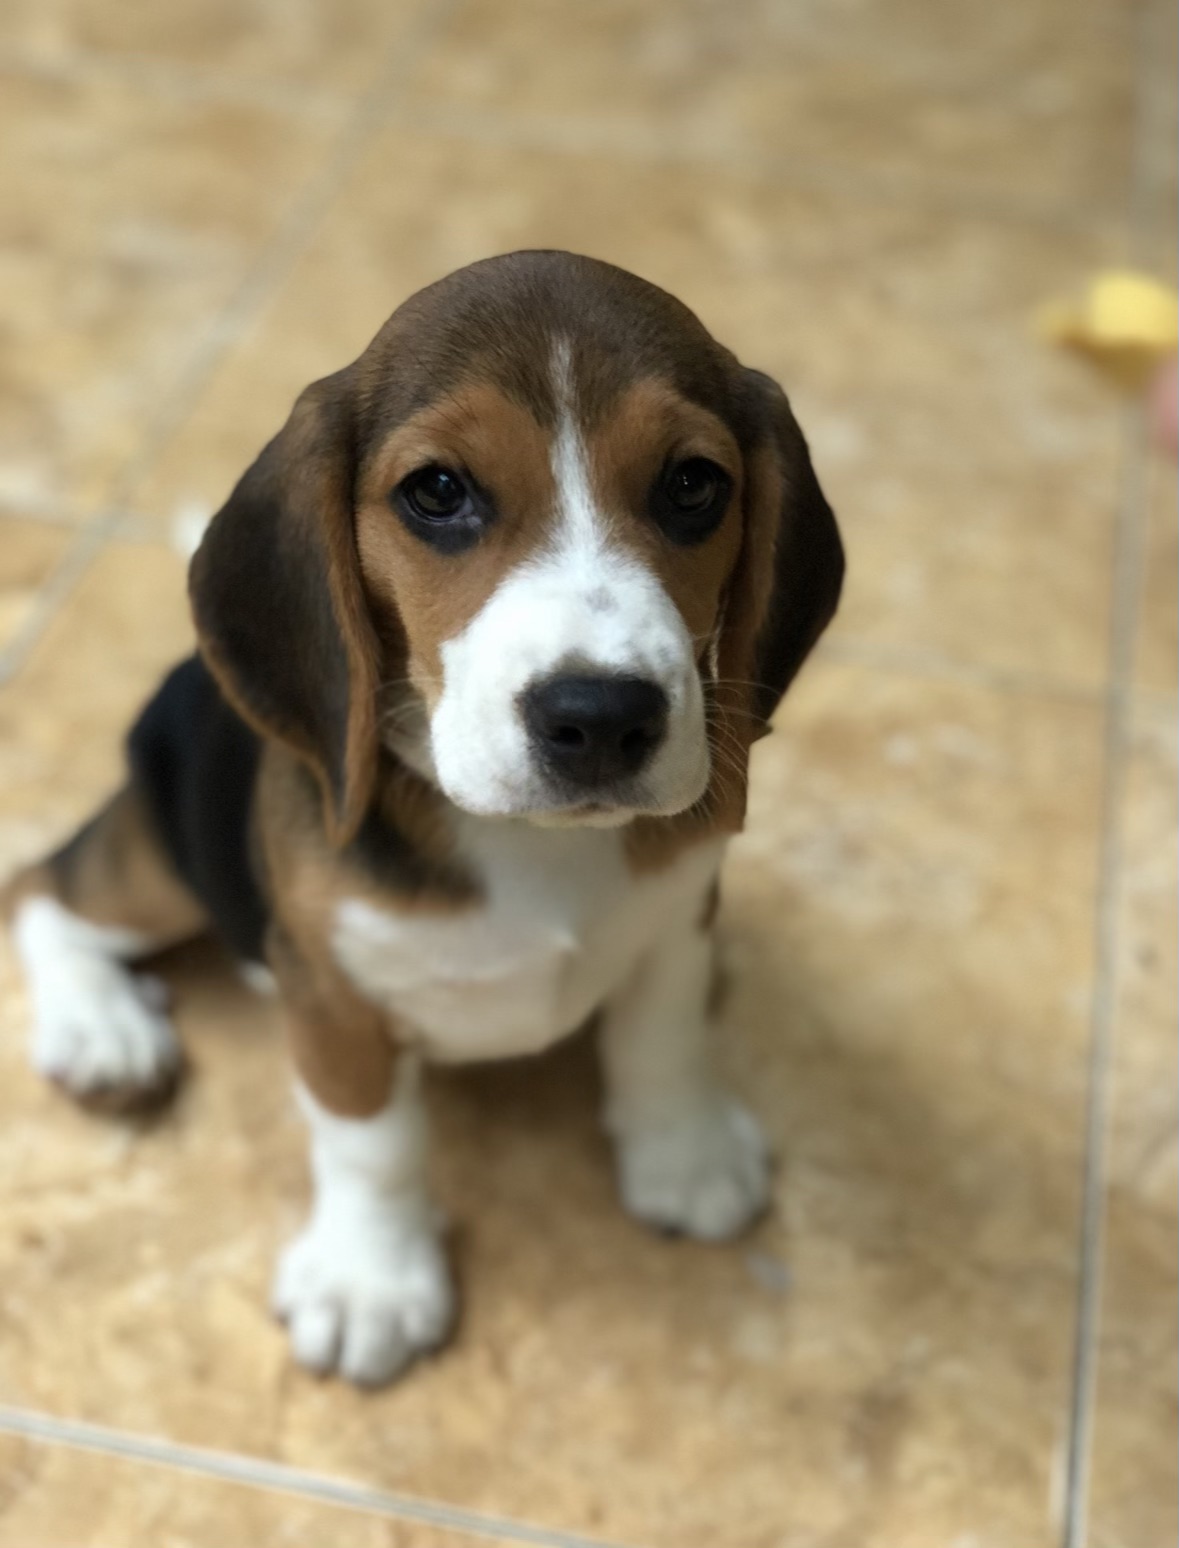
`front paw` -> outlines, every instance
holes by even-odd
[[[625,1208],[635,1217],[659,1229],[683,1232],[699,1239],[717,1241],[734,1237],[760,1214],[769,1202],[769,1150],[756,1120],[740,1103],[719,1093],[706,1102],[656,1126],[633,1126],[616,1135],[620,1191]]]
[[[372,1230],[343,1230],[329,1219],[311,1223],[281,1256],[273,1291],[274,1312],[287,1324],[292,1351],[297,1362],[322,1375],[334,1372],[359,1385],[376,1386],[390,1382],[417,1355],[443,1343],[454,1319],[454,1292],[445,1253],[436,1231],[424,1224],[403,1225],[382,1221]]]
[[[120,1113],[140,1112],[162,1105],[176,1090],[183,1064],[183,1053],[166,1015],[167,988],[160,980],[133,974],[120,963],[76,952],[59,963],[57,977],[42,989],[37,1001],[32,1046],[32,1066],[86,1107]]]

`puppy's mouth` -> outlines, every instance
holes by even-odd
[[[521,814],[533,825],[546,828],[569,828],[576,827],[609,828],[623,826],[640,814],[641,809],[632,804],[616,804],[605,801],[583,801],[576,804],[539,809]]]
[[[618,828],[640,817],[659,818],[673,817],[693,807],[705,795],[711,773],[711,761],[705,756],[700,767],[682,781],[676,781],[670,789],[661,788],[661,783],[642,778],[616,782],[597,789],[584,790],[574,789],[540,769],[534,770],[534,784],[511,815],[520,817],[537,826],[551,828],[591,827],[596,828]]]

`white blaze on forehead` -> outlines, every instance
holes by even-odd
[[[551,372],[557,411],[557,432],[551,448],[551,467],[557,491],[558,541],[562,547],[601,548],[604,534],[603,525],[592,491],[588,454],[578,419],[571,346],[567,339],[560,337],[553,346]]]
[[[645,678],[663,687],[669,706],[668,734],[640,781],[639,810],[677,812],[701,796],[709,773],[702,696],[691,639],[683,620],[653,569],[624,546],[610,541],[610,524],[593,491],[589,454],[581,428],[570,342],[562,337],[553,342],[550,365],[557,417],[549,456],[555,489],[552,531],[546,543],[505,576],[478,614],[441,647],[444,689],[430,720],[433,766],[444,791],[465,810],[478,813],[536,812],[555,807],[546,775],[536,762],[518,704],[527,687],[559,672],[610,673]]]

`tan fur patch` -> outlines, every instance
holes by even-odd
[[[281,988],[291,1054],[301,1079],[319,1104],[337,1115],[358,1118],[370,1117],[388,1104],[397,1058],[396,1030],[384,1014],[358,996],[322,954],[309,955],[279,925],[272,928],[267,943],[268,958]]]
[[[260,773],[258,838],[275,916],[265,949],[282,991],[293,1054],[302,1078],[322,1105],[343,1116],[368,1117],[386,1103],[399,1047],[411,1042],[414,1032],[361,998],[335,962],[331,942],[336,912],[344,898],[363,898],[381,907],[446,912],[478,905],[481,894],[454,854],[443,797],[409,771],[384,760],[375,805],[379,820],[376,829],[363,828],[354,843],[341,851],[331,845],[322,829],[317,792],[297,759],[274,744],[265,751]]]
[[[550,436],[525,409],[488,382],[471,383],[428,406],[392,433],[365,473],[357,513],[357,538],[364,584],[380,617],[397,617],[408,652],[403,665],[391,649],[384,664],[386,680],[403,672],[432,707],[442,692],[440,645],[463,630],[507,574],[540,547],[549,531],[557,498],[550,466]],[[432,462],[469,475],[494,501],[497,515],[477,545],[465,554],[443,555],[410,533],[389,504],[389,494],[408,474]]]
[[[95,925],[127,929],[141,934],[154,943],[168,944],[202,932],[209,924],[204,909],[175,871],[158,839],[138,791],[127,785],[74,838],[46,860],[19,873],[5,890],[6,911],[11,912],[22,899],[39,894],[54,897],[73,913]]]
[[[744,462],[734,436],[722,420],[658,380],[646,380],[627,391],[589,441],[592,475],[599,500],[612,519],[615,540],[635,553],[654,572],[679,611],[692,637],[707,687],[707,659],[724,612],[743,542]],[[628,860],[637,873],[663,869],[694,844],[740,825],[730,815],[735,804],[744,805],[744,757],[748,743],[735,735],[735,716],[719,711],[731,689],[706,691],[713,772],[707,794],[692,809],[673,818],[638,818],[624,836]],[[661,533],[646,511],[651,489],[666,463],[702,456],[722,466],[734,482],[730,502],[720,527],[701,544],[677,545]]]
[[[700,650],[705,649],[715,627],[719,602],[741,546],[742,456],[730,429],[715,415],[686,399],[667,383],[648,378],[623,393],[605,421],[585,436],[595,496],[610,523],[612,540],[638,556],[653,571],[676,606]],[[648,512],[651,491],[666,463],[704,456],[724,468],[734,482],[730,505],[719,528],[700,544],[678,545],[662,534]]]
[[[638,817],[627,826],[623,833],[624,851],[629,865],[636,876],[664,870],[688,849],[699,843],[715,838],[729,831],[718,818],[714,804],[707,791],[705,797],[689,810],[670,817]]]

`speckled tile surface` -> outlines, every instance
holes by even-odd
[[[64,530],[39,521],[0,515],[0,652],[7,647],[36,612],[43,589],[69,546],[70,534]]]
[[[498,0],[474,0],[456,14],[421,73],[414,109],[485,121],[485,116],[539,139],[585,133],[615,145],[644,144],[681,157],[759,159],[805,175],[905,186],[912,177],[951,191],[956,199],[1097,202],[1117,199],[1131,155],[1126,112],[1134,88],[1130,18],[1102,3],[1041,0],[1015,11],[966,3],[932,8],[916,0],[852,1],[835,14],[820,4],[779,5],[772,0],[742,0],[726,7],[695,0],[687,8],[670,0],[639,6],[616,0],[572,12],[556,0],[530,0],[506,8]]]
[[[178,87],[215,93],[251,89],[260,95],[288,88],[318,106],[325,96],[362,91],[380,70],[389,50],[401,44],[423,8],[416,0],[337,0],[332,4],[277,5],[258,0],[178,0],[165,7],[145,6],[126,0],[11,0],[0,19],[0,51],[32,73],[115,73],[173,82]]]
[[[196,361],[204,336],[277,229],[300,183],[327,153],[333,126],[331,116],[306,117],[245,102],[194,100],[116,80],[63,79],[16,72],[5,75],[0,100],[0,142],[4,147],[4,209],[0,219],[0,320],[5,358],[0,383],[0,499],[57,514],[87,514],[115,492],[119,473],[134,456],[161,410],[163,398],[180,391],[186,366]]]
[[[481,1542],[495,1548],[522,1548],[508,1538],[438,1528],[352,1509],[316,1504],[293,1495],[241,1486],[211,1477],[186,1475],[169,1468],[0,1435],[0,1545],[6,1548],[70,1544],[70,1548],[110,1548],[114,1544],[152,1544],[154,1548],[223,1548],[226,1543],[295,1548],[331,1544],[331,1548],[473,1548]]]
[[[1098,1548],[1142,1543],[1163,1548],[1179,1536],[1179,1423],[1174,1379],[1179,1353],[1175,1311],[1179,1296],[1179,1226],[1175,1200],[1179,1171],[1179,1057],[1175,1043],[1179,998],[1176,981],[1174,856],[1179,833],[1174,715],[1142,712],[1135,719],[1125,799],[1125,864],[1121,903],[1123,931],[1108,1138],[1108,1200],[1103,1269],[1104,1295],[1100,1328],[1093,1486],[1093,1544]]]
[[[1136,684],[1141,691],[1158,698],[1158,708],[1175,701],[1179,675],[1179,488],[1175,468],[1158,461],[1152,469],[1146,530],[1145,572],[1141,622],[1136,651]]]
[[[173,1111],[140,1127],[81,1116],[27,1070],[23,987],[0,947],[0,1411],[38,1416],[33,1434],[0,1436],[0,1543],[20,1548],[317,1544],[354,1548],[457,1548],[468,1540],[565,1548],[575,1540],[664,1548],[1169,1548],[1175,1539],[1175,485],[1173,467],[1137,468],[1122,401],[1075,361],[1046,351],[1027,326],[1034,307],[1136,249],[1166,273],[1175,230],[1173,5],[1112,3],[816,5],[459,0],[143,5],[16,1],[0,27],[0,872],[59,840],[118,780],[121,734],[165,667],[192,644],[174,520],[217,505],[307,382],[352,358],[406,293],[470,259],[517,246],[568,245],[635,268],[685,299],[727,344],[786,383],[847,537],[851,574],[840,618],[756,753],[750,825],[729,856],[721,921],[728,976],[722,1055],[779,1151],[772,1212],[745,1243],[717,1249],[648,1237],[616,1205],[591,1048],[580,1040],[538,1061],[432,1077],[437,1191],[448,1211],[465,1310],[456,1343],[388,1393],[363,1394],[296,1372],[266,1308],[270,1266],[306,1202],[306,1159],[275,1005],[252,994],[211,947],[188,947],[164,964],[192,1071]],[[1093,1031],[1108,1051],[1101,1260],[1081,1231]],[[1114,595],[1114,561],[1139,535],[1146,570],[1133,597]],[[1100,1266],[1104,1294],[1074,1370],[1077,1307]],[[106,1453],[69,1449],[71,1420],[105,1426]],[[327,1504],[322,1479],[346,1481],[350,1509]]]

